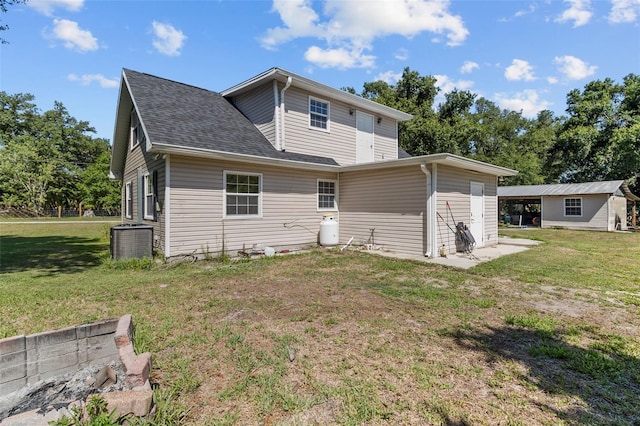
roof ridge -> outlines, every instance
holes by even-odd
[[[163,77],[158,76],[144,72],[137,71],[132,69],[122,68],[126,75],[127,71],[150,77],[172,83],[196,89],[201,90],[212,93],[218,94],[220,93],[212,90],[197,86],[189,84]]]

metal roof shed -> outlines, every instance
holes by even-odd
[[[539,226],[544,227],[562,227],[574,229],[583,229],[611,231],[628,229],[627,216],[627,207],[631,206],[632,214],[631,225],[635,227],[635,202],[639,201],[640,197],[633,194],[623,180],[561,184],[510,186],[498,187],[498,197],[500,202],[521,206],[539,204]]]

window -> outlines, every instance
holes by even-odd
[[[337,210],[336,195],[336,181],[318,180],[317,185],[317,206],[318,210]]]
[[[582,216],[582,198],[564,198],[564,204],[565,216]]]
[[[131,149],[133,149],[141,143],[145,142],[146,138],[143,130],[142,125],[137,115],[134,110],[131,116],[131,124],[130,141]]]
[[[128,219],[132,219],[133,207],[132,182],[127,182],[125,186],[125,217]]]
[[[225,172],[224,176],[225,196],[225,217],[257,217],[261,215],[261,186],[262,176],[258,174],[229,172]]]
[[[310,127],[329,131],[329,102],[313,98],[309,98],[309,123]]]
[[[144,219],[153,220],[155,219],[155,184],[154,180],[155,174],[148,174],[144,176]]]

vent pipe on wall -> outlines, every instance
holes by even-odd
[[[431,171],[427,168],[424,162],[420,164],[421,171],[425,174],[427,179],[426,190],[426,210],[425,214],[427,238],[426,245],[425,257],[431,258],[434,257],[434,253],[435,219],[436,215],[434,205],[435,205],[434,188],[434,180]]]
[[[285,106],[285,91],[289,88],[292,83],[292,76],[288,76],[286,84],[280,93],[280,117],[281,121],[280,130],[281,134],[280,135],[280,150],[285,152],[285,110],[284,112]]]
[[[278,85],[277,80],[273,80],[274,104],[274,113],[275,135],[275,148],[280,151],[280,117],[279,112],[278,89]]]

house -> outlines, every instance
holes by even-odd
[[[627,208],[630,203],[634,212],[631,216],[635,218],[635,204],[640,198],[633,194],[623,180],[561,184],[506,186],[498,188],[498,196],[500,203],[505,205],[506,212],[511,215],[512,223],[526,225],[532,223],[546,228],[557,227],[576,229],[610,231],[627,229]]]
[[[479,246],[497,244],[497,177],[512,176],[516,171],[445,153],[412,158],[398,147],[398,123],[413,118],[408,114],[328,86],[279,68],[274,68],[219,93],[127,69],[123,69],[116,115],[110,175],[123,181],[122,223],[152,225],[154,249],[169,259],[187,255],[205,256],[262,246],[283,250],[317,243],[322,216],[331,214],[338,223],[340,245],[353,238],[356,244],[374,241],[376,246],[402,253],[433,256],[442,243],[451,251],[455,250],[455,239],[436,213],[445,216],[447,201],[455,218],[469,225]]]

